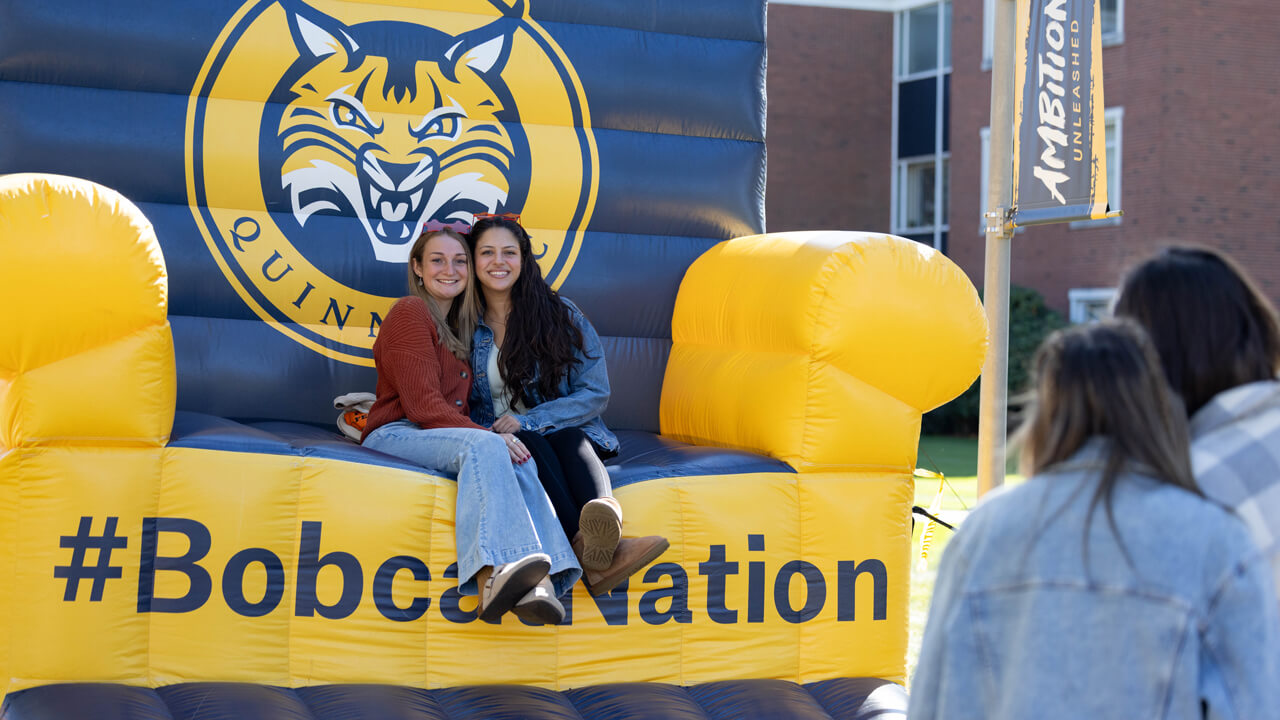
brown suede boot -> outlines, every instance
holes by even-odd
[[[580,511],[579,532],[583,544],[577,555],[584,570],[604,571],[612,566],[615,551],[620,540],[623,520],[621,507],[617,500],[611,497],[591,499]]]
[[[612,563],[607,569],[598,571],[584,568],[582,581],[591,595],[596,596],[609,593],[620,583],[662,555],[669,548],[669,542],[662,536],[649,536],[638,538],[624,538],[620,540],[614,554]],[[578,533],[571,542],[572,546],[581,561],[583,545],[582,534]]]

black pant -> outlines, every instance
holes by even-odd
[[[611,496],[611,484],[601,456],[602,452],[580,428],[567,428],[544,435],[528,431],[515,433],[528,450],[536,464],[540,481],[551,501],[567,537],[571,540],[579,530],[579,515],[583,506],[592,499]]]

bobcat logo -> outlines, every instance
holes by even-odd
[[[377,261],[403,263],[422,222],[428,219],[469,221],[474,213],[522,206],[522,198],[510,196],[512,187],[527,187],[528,147],[514,102],[500,75],[508,59],[518,22],[506,17],[455,36],[430,27],[383,21],[348,26],[301,3],[286,3],[290,30],[300,57],[270,96],[270,111],[264,114],[260,142],[280,144],[282,164],[263,163],[262,184],[269,209],[289,210],[301,227],[317,212],[353,216],[360,221]],[[509,12],[520,13],[521,2]]]
[[[208,55],[192,90],[187,113],[187,179],[189,208],[219,269],[247,307],[283,335],[329,358],[372,367],[372,345],[386,310],[405,291],[407,253],[425,220],[469,222],[476,212],[518,212],[538,240],[543,275],[557,288],[573,267],[594,208],[599,174],[597,149],[580,80],[552,36],[527,14],[526,0],[451,0],[446,10],[332,0],[249,0],[230,18]]]

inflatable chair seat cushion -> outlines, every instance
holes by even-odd
[[[422,472],[422,467],[399,458],[359,446],[332,430],[302,423],[276,421],[244,423],[201,413],[178,411],[175,415],[170,447],[312,457],[362,463]],[[619,431],[620,453],[606,463],[615,488],[647,480],[661,478],[752,473],[792,473],[792,469],[780,461],[743,451],[690,445],[642,431]],[[447,477],[453,477],[443,473],[432,473]]]

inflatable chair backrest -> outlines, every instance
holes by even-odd
[[[139,0],[67,2],[15,4],[0,28],[0,173],[41,171],[81,177],[118,190],[138,206],[154,226],[170,277],[169,315],[176,354],[178,408],[239,419],[275,419],[332,425],[334,396],[375,386],[371,347],[383,314],[406,289],[407,248],[425,221],[469,221],[475,212],[515,212],[530,231],[547,281],[585,310],[604,340],[614,388],[606,419],[614,428],[658,431],[658,405],[677,289],[688,265],[719,240],[763,231],[764,153],[764,3],[759,0],[705,0],[697,3],[464,0],[413,7],[325,0],[224,0],[157,7]]]

